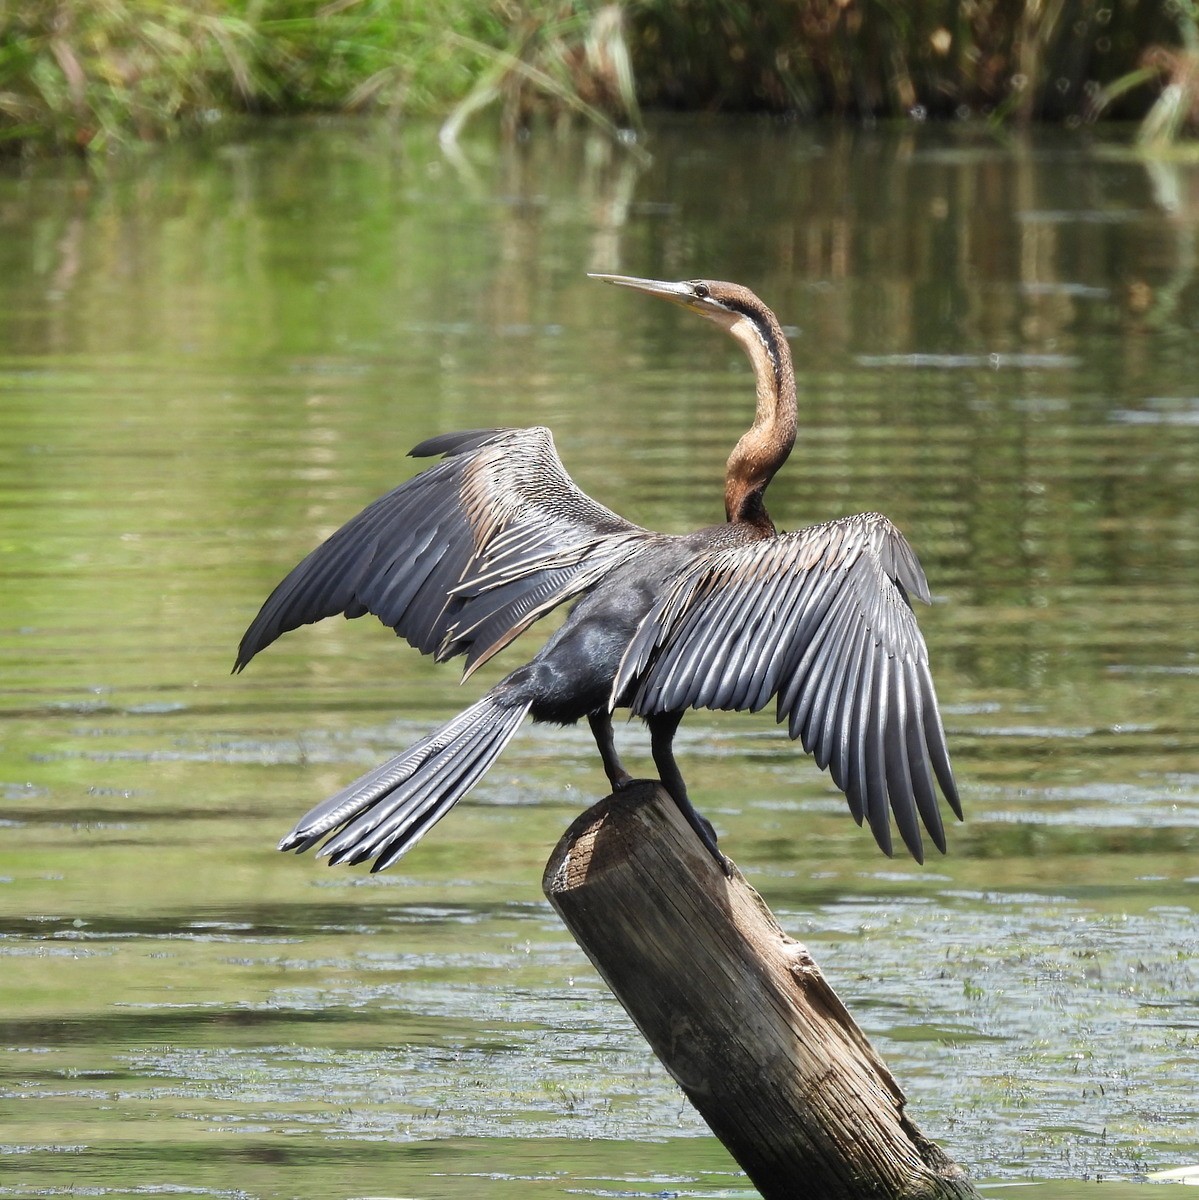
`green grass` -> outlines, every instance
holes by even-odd
[[[509,132],[545,113],[579,113],[614,133],[618,125],[638,125],[637,98],[653,106],[881,117],[917,115],[1084,121],[1101,115],[1146,118],[1145,141],[1171,141],[1199,124],[1199,5],[1193,0],[987,0],[968,7],[949,0],[784,0],[764,6],[744,0],[639,0],[606,5],[597,0],[284,0],[12,0],[0,5],[0,148],[76,148],[90,153],[141,140],[163,139],[243,113],[292,113],[380,108],[395,114],[452,114],[449,133],[485,105],[498,104]]]
[[[292,113],[376,106],[407,112],[443,111],[470,88],[480,68],[480,54],[446,38],[450,26],[486,44],[502,44],[506,28],[496,9],[470,2],[417,4],[409,0],[339,0],[323,5],[290,0],[65,0],[56,4],[27,0],[0,8],[0,141],[97,151],[134,140],[159,139],[239,113]]]

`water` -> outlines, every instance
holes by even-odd
[[[738,347],[678,310],[586,281],[586,270],[736,278],[762,293],[792,333],[803,405],[800,447],[769,495],[784,527],[871,508],[888,512],[916,543],[937,601],[921,611],[969,819],[926,867],[880,856],[831,786],[765,717],[691,715],[678,738],[682,769],[733,858],[817,959],[906,1090],[914,1119],[983,1184],[1035,1182],[1054,1200],[1199,1160],[1199,656],[1198,163],[1138,161],[1116,136],[997,141],[976,130],[863,132],[686,121],[660,126],[647,170],[578,134],[505,151],[479,132],[456,164],[440,157],[431,128],[332,123],[268,126],[232,143],[163,149],[96,178],[72,162],[3,171],[0,196],[0,1196],[72,1194],[285,1197],[751,1196],[753,1192],[662,1071],[540,896],[541,866],[572,816],[606,789],[586,733],[525,729],[480,788],[401,865],[377,878],[273,852],[298,812],[460,707],[516,658],[511,651],[464,689],[368,620],[299,630],[230,678],[236,641],[272,585],[317,540],[414,468],[402,452],[438,430],[545,422],[579,485],[637,522],[674,531],[719,519],[723,458],[749,419],[752,385]],[[641,730],[617,731],[637,769],[649,769]]]

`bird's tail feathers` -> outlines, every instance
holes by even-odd
[[[516,733],[531,704],[502,705],[492,692],[404,752],[359,778],[338,793],[310,810],[279,843],[279,850],[303,852],[331,834],[319,852],[333,864],[358,863],[377,855],[372,871],[384,869],[405,853],[475,785]]]

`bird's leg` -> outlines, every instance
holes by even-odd
[[[673,738],[683,714],[666,713],[647,718],[650,730],[652,755],[662,783],[682,814],[726,876],[732,877],[732,865],[718,848],[716,835],[710,822],[697,811],[689,800],[684,782],[674,757],[672,747]]]
[[[610,714],[604,712],[588,714],[588,721],[599,751],[605,773],[613,790],[618,790],[632,781],[632,777],[624,767],[620,760],[615,747],[613,729]]]

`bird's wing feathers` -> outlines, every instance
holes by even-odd
[[[285,631],[340,613],[353,618],[370,612],[420,650],[443,659],[465,652],[469,673],[547,611],[589,587],[651,535],[586,496],[566,474],[547,428],[535,427],[441,435],[415,447],[413,456],[445,455],[444,460],[412,478],[364,509],[297,565],[272,593],[242,639],[235,668],[239,670]]]
[[[928,601],[927,580],[908,542],[884,516],[867,514],[817,525],[801,531],[705,552],[670,580],[630,641],[614,683],[612,698],[644,716],[692,707],[757,711],[777,696],[777,716],[845,793],[857,822],[866,819],[882,849],[891,853],[889,807],[907,847],[921,860],[920,818],[939,848],[945,848],[933,777],[956,812],[960,812],[924,642],[907,599],[908,592]]]

